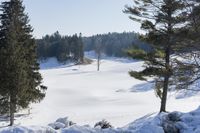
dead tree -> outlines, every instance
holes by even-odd
[[[97,58],[97,71],[101,71],[100,70],[101,59],[103,51],[103,47],[102,40],[99,38],[98,38],[95,43],[95,51]]]

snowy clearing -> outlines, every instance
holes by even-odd
[[[51,63],[46,62],[41,70],[44,80],[44,84],[49,87],[45,99],[40,103],[31,105],[30,115],[27,115],[29,111],[27,110],[20,112],[16,118],[16,125],[30,126],[34,125],[39,126],[45,126],[59,118],[68,116],[70,120],[71,120],[79,125],[83,125],[88,124],[93,127],[96,122],[105,119],[111,123],[115,127],[122,127],[135,120],[143,116],[150,114],[154,114],[159,111],[160,99],[156,97],[154,92],[152,89],[153,85],[150,83],[140,81],[132,78],[128,75],[128,71],[132,69],[135,70],[141,70],[144,63],[126,59],[112,58],[107,58],[102,60],[100,68],[100,72],[96,72],[96,61],[89,65],[78,65],[80,66],[66,65],[60,66],[51,59]],[[199,106],[200,96],[196,95],[192,97],[188,97],[183,99],[176,99],[175,93],[170,93],[168,98],[167,111],[178,111],[187,112],[197,108]],[[8,124],[5,119],[1,124],[1,126],[5,126]]]

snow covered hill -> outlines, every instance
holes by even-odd
[[[159,109],[160,103],[160,99],[155,96],[154,90],[152,90],[153,85],[151,83],[140,81],[130,77],[128,74],[128,70],[142,70],[142,62],[125,59],[113,58],[106,58],[102,60],[99,73],[96,70],[96,61],[89,65],[61,65],[52,60],[41,65],[42,66],[41,72],[43,76],[45,85],[49,87],[45,99],[40,103],[31,105],[30,110],[21,111],[16,118],[16,124],[30,127],[31,125],[40,126],[45,126],[59,118],[68,116],[70,120],[71,120],[79,125],[83,125],[88,124],[92,126],[97,122],[103,119],[105,119],[111,123],[115,127],[122,127],[139,118],[148,114],[155,114]],[[197,108],[200,104],[200,96],[196,95],[192,97],[177,99],[174,92],[169,94],[167,107],[168,111],[178,111],[187,112]],[[2,122],[0,122],[1,127],[7,125],[6,119]]]

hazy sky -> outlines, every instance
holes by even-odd
[[[49,34],[53,33],[57,31],[64,35],[70,35],[76,33],[82,32],[83,36],[88,36],[101,33],[113,32],[134,31],[139,32],[139,25],[130,20],[127,15],[122,12],[126,4],[132,5],[133,0],[24,0],[24,4],[26,8],[26,12],[29,14],[30,22],[34,29],[34,36],[38,38],[45,35],[45,34]]]

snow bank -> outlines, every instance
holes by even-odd
[[[151,115],[143,117],[144,118],[139,119],[134,122],[130,124],[126,127],[124,128],[134,133],[199,133],[200,131],[200,106],[197,110],[187,113],[176,112],[166,113],[161,113],[155,116]]]
[[[93,128],[87,125],[85,126],[73,125],[69,125],[69,122],[67,117],[58,119],[56,122],[64,125],[63,126],[62,128],[61,126],[59,130],[55,130],[50,127],[20,127],[22,126],[16,127],[9,127],[1,129],[0,128],[0,133],[41,133],[45,132],[52,133],[100,133],[199,133],[200,131],[200,106],[197,110],[187,113],[176,112],[168,113],[161,113],[157,115],[153,114],[147,115],[122,128],[111,128],[103,129],[96,127],[98,128]]]
[[[55,130],[50,127],[46,127],[32,126],[27,127],[19,126],[14,126],[12,127],[8,127],[0,129],[0,133],[57,133]]]
[[[200,131],[200,106],[197,110],[187,113],[176,112],[166,113],[161,113],[157,115],[153,114],[147,115],[122,128],[113,129],[111,128],[103,130],[104,129],[97,129],[89,127],[79,126],[74,126],[62,130],[62,133],[199,133]]]
[[[123,129],[111,129],[113,128],[106,129],[92,128],[88,126],[78,126],[77,125],[61,130],[61,133],[130,133],[132,132],[128,132],[121,130]]]
[[[63,117],[65,118],[60,118],[58,119],[53,123],[48,124],[48,126],[52,127],[52,128],[57,130],[58,129],[66,128],[71,126],[75,124],[76,123],[72,123],[74,122],[68,120],[68,117]]]

